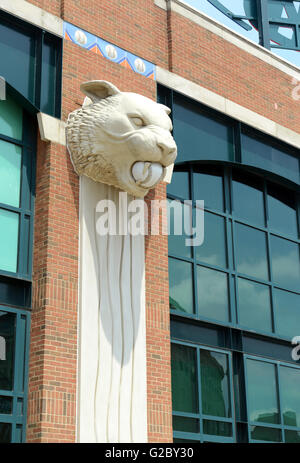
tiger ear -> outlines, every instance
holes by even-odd
[[[162,104],[159,104],[159,105],[167,114],[168,116],[171,112],[171,109],[168,107]]]
[[[80,86],[81,91],[95,103],[110,96],[116,95],[116,94],[120,93],[119,89],[115,86],[109,82],[105,81],[98,80],[96,81],[83,82]]]

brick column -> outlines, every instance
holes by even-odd
[[[146,248],[145,252],[146,258],[146,325],[147,357],[147,385],[148,407],[148,436],[149,442],[172,442],[172,409],[171,386],[170,345],[170,325],[169,302],[168,259],[168,236],[159,234],[161,235],[146,236],[145,244]],[[161,200],[166,199],[166,184],[161,183],[155,189],[150,191],[146,199],[149,214],[150,216],[150,204],[151,200]]]
[[[78,249],[78,179],[73,170],[66,148],[60,145],[38,142],[35,217],[33,280],[33,291],[29,375],[27,442],[75,442],[76,406],[77,323]]]

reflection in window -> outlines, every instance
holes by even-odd
[[[233,212],[235,217],[245,220],[258,225],[264,226],[265,224],[264,201],[263,188],[261,183],[251,177],[239,174],[235,172],[233,178],[232,186],[233,192]]]
[[[248,359],[247,360],[247,366],[248,390],[247,394],[249,411],[248,412],[250,420],[257,422],[279,424],[280,420],[278,398],[277,383],[275,365],[269,363]]]
[[[275,283],[283,288],[292,289],[300,292],[300,268],[299,249],[299,245],[276,236],[271,236],[270,240],[271,248],[271,258],[273,275],[273,279]]]
[[[296,238],[298,237],[297,217],[295,196],[287,190],[285,190],[277,186],[269,185],[268,188],[268,203],[269,221],[269,225],[271,230],[279,233],[290,235]]]
[[[197,271],[198,300],[199,314],[204,317],[217,320],[221,320],[225,322],[229,320],[228,282],[228,278],[227,274],[207,268],[198,266]]]
[[[265,233],[241,224],[236,224],[236,242],[237,264],[237,269],[240,273],[255,277],[256,278],[264,280],[268,280],[268,267],[267,250],[266,235]]]
[[[240,278],[238,280],[238,306],[239,324],[252,329],[272,332],[272,320],[271,307],[270,290],[268,286],[264,285]]]
[[[284,424],[290,426],[300,427],[300,396],[299,391],[300,373],[300,369],[294,369],[289,367],[281,366],[280,369],[280,377],[281,399],[281,404]]]
[[[10,313],[0,311],[0,348],[2,352],[2,360],[0,357],[0,390],[12,390],[13,386],[14,353],[15,345],[15,315]]]
[[[228,362],[227,355],[221,353],[205,350],[201,350],[200,356],[201,376],[202,412],[207,415],[230,418],[231,416],[230,390]]]
[[[172,344],[172,356],[171,354],[172,362],[172,394],[173,410],[183,412],[188,412],[197,413],[199,409],[198,398],[197,375],[197,364],[196,349],[178,344]]]
[[[210,157],[214,157],[214,159],[233,160],[234,151],[233,140],[233,127],[229,124],[217,120],[216,116],[210,117],[205,113],[202,114],[198,103],[193,102],[179,94],[175,94],[173,104],[173,117],[174,135],[176,139],[178,148],[178,155],[177,162],[181,162],[189,160],[209,159]]]
[[[170,296],[170,309],[177,310],[190,314],[194,313],[193,292],[192,265],[188,263],[175,259],[169,258],[169,274]]]

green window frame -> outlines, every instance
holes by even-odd
[[[0,354],[6,354],[0,358],[0,443],[20,443],[25,442],[26,436],[27,400],[28,378],[29,337],[30,335],[30,313],[25,310],[15,309],[0,305]],[[3,322],[3,318],[8,315],[12,321],[11,333],[5,337],[5,328]],[[9,370],[9,384],[5,385],[3,376]],[[5,342],[9,343],[9,357],[7,359],[8,351],[5,353]]]
[[[195,375],[197,384],[196,388],[197,392],[194,399],[198,406],[198,412],[185,412],[174,409],[174,391],[176,388],[173,383],[173,418],[174,442],[221,442],[226,443],[235,442],[236,438],[235,433],[234,405],[233,392],[232,361],[231,352],[219,349],[213,349],[191,343],[173,340],[171,346],[179,346],[193,349],[195,353]],[[203,406],[208,406],[203,390],[203,378],[201,372],[204,367],[201,363],[201,352],[207,353],[207,357],[211,354],[220,354],[227,358],[227,362],[229,386],[228,397],[230,412],[231,417],[220,416],[219,412],[204,413]],[[213,435],[211,429],[218,429],[219,433],[228,434],[232,436],[220,435]],[[180,430],[181,427],[198,428],[195,432]]]
[[[50,33],[1,10],[0,13],[0,53],[7,58],[0,62],[0,76],[4,78],[8,84],[15,89],[38,110],[59,118],[61,117],[62,69],[62,54],[63,42],[62,38]]]
[[[192,201],[194,220],[196,199],[203,199],[195,196],[197,176],[220,173],[223,183],[224,210],[213,205],[204,206],[206,216],[214,219],[213,228],[220,230],[222,222],[224,233],[222,250],[226,255],[224,259],[226,264],[220,264],[201,260],[196,247],[190,247],[190,255],[183,251],[184,246],[177,243],[185,238],[177,237],[172,246],[173,237],[169,236],[169,264],[171,313],[209,322],[240,328],[246,330],[252,330],[265,335],[291,341],[292,337],[297,335],[297,328],[294,310],[293,314],[295,326],[291,323],[295,333],[282,332],[283,323],[278,324],[278,318],[282,319],[283,298],[295,301],[295,308],[300,297],[300,282],[297,273],[295,279],[295,287],[287,285],[291,279],[285,278],[284,284],[278,280],[274,274],[274,267],[280,276],[280,265],[274,264],[281,259],[286,247],[293,257],[293,262],[300,267],[299,251],[300,247],[299,231],[300,215],[300,206],[299,195],[292,191],[278,190],[291,196],[295,202],[295,226],[294,237],[284,231],[277,230],[270,222],[270,198],[275,184],[262,177],[258,178],[248,173],[242,176],[242,180],[249,181],[249,186],[257,180],[261,189],[261,206],[264,223],[258,224],[235,213],[233,186],[234,182],[238,184],[234,179],[239,178],[240,171],[233,167],[227,166],[192,164],[175,167],[173,182],[168,188],[168,200],[176,200],[182,203],[185,198]],[[239,299],[239,289],[242,294],[242,284],[244,293],[250,293],[250,289],[255,292],[257,297],[263,298],[269,306],[269,314],[266,312],[264,323],[271,327],[262,329],[263,324],[257,322],[257,326],[241,320],[242,312],[241,303]],[[247,272],[244,267],[239,268],[238,256],[244,252],[244,246],[237,246],[242,239],[249,241],[247,233],[252,237],[256,248],[261,241],[266,258],[258,263],[261,268],[264,263],[264,275],[250,275],[251,269]],[[201,300],[201,278],[209,284],[213,277],[218,280],[218,287],[223,289],[222,295],[227,298],[227,305],[220,302],[219,317],[214,316],[207,316],[207,311]],[[187,308],[187,312],[180,311],[180,304],[174,302],[172,283],[174,266],[176,275],[185,276],[187,290],[184,296],[185,301],[191,300],[192,308]],[[184,198],[179,193],[183,191],[190,192],[188,197]],[[280,248],[277,258],[275,243]],[[185,172],[186,188],[182,177]],[[208,304],[208,309],[211,310],[212,304]],[[196,277],[200,269],[200,278]],[[297,272],[296,266],[292,271]]]
[[[15,147],[21,152],[21,156],[19,190],[19,199],[18,204],[14,205],[0,202],[0,213],[9,214],[14,213],[18,219],[18,233],[16,255],[16,269],[11,271],[4,268],[0,268],[0,274],[7,276],[29,281],[31,280],[32,260],[34,201],[35,194],[36,142],[36,122],[31,114],[22,107],[20,95],[8,88],[8,97],[11,101],[15,101],[18,105],[22,114],[22,134],[19,138],[15,138],[6,134],[0,128],[0,144],[2,141],[2,146],[8,146]],[[0,101],[0,115],[1,113],[1,104],[5,103]]]

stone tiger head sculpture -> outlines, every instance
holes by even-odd
[[[75,170],[80,175],[85,175],[96,181],[112,185],[137,197],[143,197],[166,175],[166,167],[173,164],[177,154],[176,144],[171,134],[172,124],[169,117],[170,109],[139,94],[119,91],[113,84],[105,81],[92,81],[81,84],[81,89],[87,97],[82,107],[69,114],[66,128],[67,144]]]

